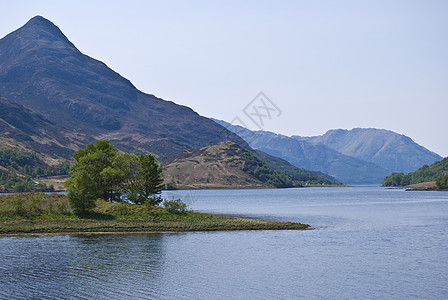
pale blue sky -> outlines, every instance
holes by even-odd
[[[281,115],[265,122],[264,129],[288,135],[318,135],[335,128],[372,127],[388,129],[410,136],[416,142],[443,156],[448,156],[448,14],[448,1],[359,1],[82,1],[16,1],[0,1],[0,33],[1,37],[23,25],[31,16],[42,15],[55,23],[82,52],[102,61],[128,79],[141,90],[192,108],[202,115],[230,121],[239,116],[251,130],[255,128],[241,111],[261,90],[282,110]]]

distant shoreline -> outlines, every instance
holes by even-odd
[[[426,182],[414,184],[403,187],[407,191],[448,191],[447,189],[439,189],[437,186],[435,181],[430,181],[432,182]]]

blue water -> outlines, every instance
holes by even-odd
[[[197,211],[279,220],[305,222],[317,229],[306,231],[259,231],[196,233],[99,235],[53,235],[25,237],[0,237],[0,298],[7,299],[221,299],[448,299],[448,192],[407,192],[403,190],[372,187],[351,187],[347,188],[322,188],[259,190],[218,190],[165,192],[164,197],[181,198]]]

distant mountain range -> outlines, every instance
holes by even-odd
[[[299,141],[306,141],[312,144],[324,145],[345,155],[357,158],[377,165],[391,172],[411,172],[416,170],[425,164],[430,164],[442,158],[439,155],[414,142],[410,137],[387,130],[370,128],[355,128],[351,130],[336,129],[338,130],[330,130],[321,136],[309,137],[292,136]]]
[[[389,175],[393,172],[408,172],[412,170],[416,170],[424,164],[430,164],[442,158],[440,156],[417,144],[408,137],[386,130],[370,128],[366,129],[358,128],[350,130],[331,130],[322,136],[308,137],[294,136],[290,137],[264,131],[257,131],[253,132],[241,126],[236,126],[220,120],[214,120],[244,139],[254,148],[284,159],[297,167],[324,172],[348,184],[381,184],[385,176]]]

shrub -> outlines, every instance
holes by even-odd
[[[181,214],[185,213],[187,210],[187,205],[184,203],[179,199],[175,200],[165,200],[163,203],[163,205],[170,213]]]

